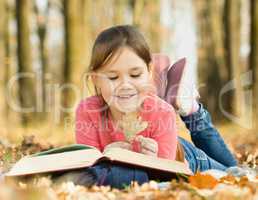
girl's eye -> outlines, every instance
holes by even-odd
[[[132,74],[131,77],[135,78],[140,76],[141,74],[142,73],[138,74]]]
[[[119,77],[115,76],[117,77],[109,77],[110,80],[115,80]]]

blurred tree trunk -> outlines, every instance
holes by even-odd
[[[198,53],[198,79],[200,90],[201,100],[205,105],[211,113],[213,119],[218,121],[222,120],[222,114],[220,110],[219,103],[219,97],[220,91],[228,77],[225,63],[223,39],[223,29],[222,16],[223,10],[221,5],[218,0],[211,1],[195,1],[195,7],[197,15],[198,37],[199,42]],[[229,104],[229,100],[225,99],[222,106],[225,107],[224,103]]]
[[[152,52],[160,52],[161,46],[161,35],[160,10],[160,0],[150,0],[146,1],[142,0],[134,0],[133,3],[133,24],[139,28],[144,34]]]
[[[65,61],[63,75],[63,84],[73,84],[73,76],[75,69],[82,69],[83,65],[83,46],[84,46],[83,42],[82,31],[83,31],[82,26],[82,16],[78,12],[82,7],[81,1],[77,0],[78,1],[72,0],[63,1],[64,8],[65,42]],[[74,92],[71,87],[65,87],[68,88],[64,90],[61,99],[63,108],[67,109],[65,113],[64,111],[61,116],[63,120],[66,116],[68,117],[73,105],[75,99],[73,99],[74,95]]]
[[[241,74],[240,51],[240,10],[241,4],[240,0],[225,0],[224,14],[225,22],[225,39],[226,61],[229,77],[229,81],[233,81],[232,89],[229,94],[229,104],[230,102],[229,111],[235,116],[239,116],[241,113],[241,107],[244,106],[243,97],[243,91],[240,78]]]
[[[113,21],[115,25],[120,25],[124,23],[125,21],[125,16],[126,6],[128,2],[127,0],[114,0],[113,5],[113,9],[114,13],[113,17]]]
[[[10,75],[11,67],[11,60],[10,43],[10,34],[9,29],[10,13],[10,8],[7,2],[6,1],[5,8],[5,17],[2,18],[5,18],[4,28],[5,30],[4,36],[5,54],[5,60],[6,60],[4,68],[5,68],[4,77],[4,87],[7,88],[7,83],[8,85]],[[6,120],[9,121],[9,116],[10,112],[9,105],[6,98],[6,92],[4,96],[5,102],[5,107],[4,105],[5,111],[6,112],[4,112]]]
[[[258,127],[257,121],[258,117],[258,71],[258,1],[256,0],[251,0],[250,6],[251,14],[251,27],[250,44],[251,48],[250,57],[250,68],[252,69],[253,73],[253,115],[254,129],[257,133]]]
[[[149,33],[149,39],[150,47],[152,52],[160,52],[161,46],[161,31],[160,14],[161,10],[160,9],[160,0],[149,0],[147,4],[146,5],[146,11],[150,16],[148,20],[148,31],[147,29],[146,33]]]
[[[87,97],[93,94],[94,89],[92,83],[90,82],[85,83],[86,79],[86,73],[89,67],[91,56],[91,49],[93,45],[94,39],[99,32],[100,31],[109,26],[108,24],[112,24],[113,19],[111,18],[107,20],[105,19],[107,14],[105,10],[102,11],[104,12],[98,15],[94,15],[95,11],[101,9],[101,1],[98,0],[98,2],[93,1],[89,0],[85,1],[86,0],[81,0],[83,1],[82,12],[84,13],[84,17],[82,22],[83,32],[84,32],[83,37],[85,42],[84,51],[83,49],[84,55],[84,61],[82,71],[78,74],[82,74],[81,79],[82,77],[83,83],[84,84],[80,84],[83,97]],[[96,21],[101,21],[100,23],[96,24]]]
[[[98,0],[96,0],[92,2],[93,6],[93,13],[99,13],[96,15],[97,14],[93,14],[93,22],[94,20],[93,26],[95,30],[95,35],[96,35],[102,31],[104,29],[113,25],[112,8],[111,4],[112,0],[108,1]]]
[[[38,80],[40,80],[40,95],[39,99],[40,101],[39,103],[41,112],[37,115],[40,121],[47,118],[46,105],[47,100],[46,97],[46,89],[45,84],[46,86],[46,81],[45,77],[47,73],[51,73],[50,72],[48,68],[48,54],[46,44],[46,39],[47,27],[49,11],[49,1],[47,6],[44,11],[40,11],[35,1],[34,4],[34,9],[36,14],[37,20],[37,32],[39,39],[39,49],[40,53],[41,69],[37,71],[38,75]]]
[[[90,46],[92,45],[93,36],[92,31],[92,17],[95,17],[93,16],[92,7],[93,1],[89,0],[81,0],[81,4],[82,4],[81,8],[81,12],[83,13],[81,22],[82,32],[82,38],[83,42],[81,51],[83,52],[82,59],[81,57],[82,61],[83,59],[82,68],[78,74],[83,74],[88,66],[91,52]]]
[[[96,24],[92,22],[95,20],[98,15],[94,15],[94,4],[97,3],[90,0],[80,0],[80,10],[81,16],[79,20],[80,25],[78,25],[81,30],[80,31],[81,33],[80,38],[81,36],[80,47],[81,57],[80,59],[81,63],[80,67],[73,69],[72,78],[71,78],[73,83],[82,91],[82,96],[79,98],[88,96],[89,94],[88,83],[86,86],[85,83],[85,77],[89,64],[89,62],[91,54],[91,48],[90,48],[93,44],[93,36],[98,33],[96,31],[94,35],[94,25],[97,25]]]
[[[0,20],[0,94],[3,98],[0,99],[0,119],[3,120],[4,120],[6,104],[5,99],[5,84],[6,66],[6,58],[5,39],[6,25],[6,21],[7,13],[5,12],[6,10],[6,1],[2,0],[1,2],[0,0],[0,11],[1,15]]]
[[[145,0],[134,0],[133,3],[133,23],[135,26],[139,26],[141,21],[141,18],[143,11]]]
[[[35,107],[35,91],[33,79],[36,77],[32,70],[31,46],[30,43],[30,30],[29,26],[30,10],[30,6],[31,0],[16,0],[16,8],[17,30],[17,42],[18,48],[17,46],[18,62],[18,75],[23,75],[26,77],[19,77],[19,92],[20,106],[22,110],[21,116],[23,125],[27,125],[34,117]]]

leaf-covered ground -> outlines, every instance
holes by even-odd
[[[168,187],[164,189],[158,189],[158,183],[154,181],[144,184],[140,186],[136,183],[134,183],[123,190],[112,189],[109,187],[99,187],[95,186],[90,188],[75,185],[71,182],[66,182],[56,185],[49,176],[36,176],[28,180],[4,180],[1,176],[0,191],[0,199],[6,200],[17,199],[51,199],[55,200],[85,199],[126,199],[130,200],[139,199],[158,199],[163,200],[184,199],[216,199],[221,200],[242,199],[247,200],[258,199],[258,177],[252,182],[246,177],[237,178],[229,175],[218,180],[209,175],[203,175],[198,173],[186,180],[171,180],[171,182],[166,183]],[[19,145],[13,145],[1,142],[0,147],[0,167],[1,173],[6,171],[18,160],[23,156],[52,148],[54,145],[47,143],[43,140],[40,140],[33,136],[26,136]],[[235,137],[229,137],[230,141],[230,145],[241,164],[245,164],[257,171],[258,157],[258,138],[257,134],[243,135],[240,134]]]

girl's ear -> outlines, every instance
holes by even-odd
[[[98,94],[102,93],[101,92],[99,87],[98,84],[99,81],[97,80],[98,78],[97,72],[96,74],[95,72],[90,75],[92,82],[95,87],[97,95]]]
[[[92,72],[90,76],[92,81],[94,85],[97,85],[98,81],[97,80],[97,75],[94,71],[93,74]]]
[[[153,72],[154,68],[154,65],[152,61],[149,63],[149,71],[151,79],[153,79],[153,75],[154,71]]]

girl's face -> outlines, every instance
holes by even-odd
[[[153,89],[153,85],[151,82],[151,77],[146,64],[136,53],[128,47],[121,48],[121,52],[118,51],[108,63],[96,71],[97,75],[95,81],[94,81],[97,87],[100,91],[105,101],[111,109],[115,109],[121,112],[131,112],[136,111],[144,100],[144,95],[149,91]]]

